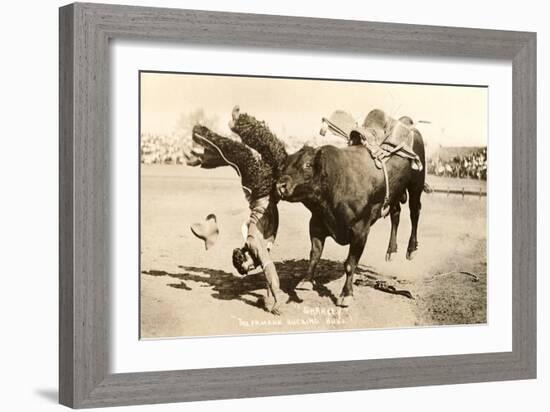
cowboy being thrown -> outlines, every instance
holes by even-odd
[[[197,125],[193,129],[193,141],[198,147],[189,154],[185,154],[188,165],[209,168],[228,166],[233,167],[240,177],[243,190],[249,204],[250,213],[245,232],[245,243],[243,247],[234,249],[232,257],[234,267],[242,274],[246,274],[257,267],[261,267],[265,275],[267,283],[267,293],[263,303],[268,312],[279,314],[281,304],[285,302],[285,296],[280,289],[279,278],[274,264],[270,256],[270,250],[277,234],[279,219],[277,206],[278,200],[275,190],[275,183],[279,172],[279,168],[286,159],[287,155],[283,143],[272,134],[265,124],[246,114],[241,114],[238,107],[233,108],[230,129],[241,137],[242,143],[216,134],[204,126]],[[206,237],[198,236],[206,242],[212,242]],[[255,150],[262,158],[255,156],[251,148]],[[217,234],[217,229],[210,232]]]

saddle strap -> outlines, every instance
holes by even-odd
[[[388,157],[394,154],[398,156],[406,159],[410,159],[412,162],[411,166],[414,170],[421,171],[423,170],[423,166],[419,156],[412,150],[412,146],[408,146],[403,140],[398,146],[392,147],[388,150],[386,150]]]

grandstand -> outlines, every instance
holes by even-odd
[[[439,176],[463,178],[472,178],[480,180],[487,180],[487,148],[482,146],[476,147],[444,147],[440,146],[437,150],[432,153],[427,163],[427,173]]]

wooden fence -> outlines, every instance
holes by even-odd
[[[440,193],[447,194],[447,196],[452,195],[450,194],[456,195],[460,195],[464,198],[466,195],[471,196],[475,196],[482,197],[487,196],[486,190],[481,187],[477,188],[455,187],[446,186],[448,187],[440,186],[435,186],[429,185],[433,193]]]

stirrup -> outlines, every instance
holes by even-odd
[[[413,170],[417,171],[421,171],[423,170],[423,166],[420,160],[418,159],[413,159],[411,162],[411,166]]]

